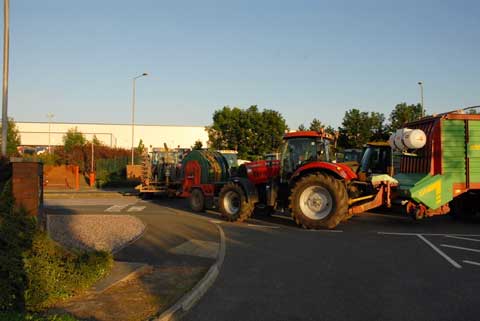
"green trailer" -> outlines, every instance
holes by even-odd
[[[442,215],[452,211],[459,214],[473,214],[480,210],[478,199],[480,188],[480,115],[466,113],[465,110],[461,110],[424,118],[420,120],[406,124],[405,128],[422,130],[426,136],[425,146],[417,150],[404,150],[400,163],[400,170],[395,177],[399,184],[397,188],[397,196],[403,199],[408,213],[419,219],[427,216]]]

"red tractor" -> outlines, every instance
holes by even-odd
[[[305,228],[333,228],[356,212],[349,209],[349,205],[356,200],[350,200],[349,193],[358,188],[351,189],[350,182],[358,176],[346,165],[334,163],[332,149],[333,137],[329,134],[312,131],[290,132],[284,136],[280,160],[251,162],[241,166],[236,177],[231,178],[231,181],[223,186],[219,193],[218,206],[223,216],[230,221],[240,221],[249,217],[255,211],[269,212],[275,209],[289,210],[296,223]],[[370,198],[381,193],[374,192]]]

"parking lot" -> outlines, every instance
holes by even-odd
[[[291,219],[280,213],[270,217],[253,218],[244,223],[229,223],[224,221],[215,210],[200,214],[190,212],[185,201],[163,199],[150,201],[117,199],[113,200],[92,200],[89,204],[79,205],[73,200],[47,204],[49,213],[63,212],[89,214],[93,213],[138,215],[148,217],[176,215],[201,217],[224,229],[227,241],[225,260],[218,279],[192,310],[185,316],[185,320],[233,320],[261,320],[477,320],[477,309],[480,299],[477,294],[480,282],[480,232],[478,219],[467,221],[454,219],[449,216],[437,217],[422,221],[415,221],[397,214],[384,214],[365,213],[344,223],[334,230],[306,230],[298,228]]]

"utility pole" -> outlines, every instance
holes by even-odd
[[[424,101],[424,97],[423,82],[419,81],[421,82],[418,82],[418,84],[420,87],[421,103],[421,109],[422,107],[421,113],[421,117],[424,117],[425,115]]]
[[[49,119],[48,134],[48,149],[50,155],[51,153],[51,123],[54,116],[52,113],[49,113],[45,116]]]
[[[4,0],[4,35],[3,68],[3,88],[2,95],[3,93],[2,106],[2,142],[1,155],[6,158],[7,152],[8,118],[8,114],[7,110],[8,106],[8,85],[9,63],[9,0]]]
[[[91,172],[94,172],[94,143],[92,139],[91,148]]]
[[[132,117],[131,136],[131,165],[134,165],[134,136],[135,116],[135,110],[136,90],[136,80],[141,77],[147,76],[149,74],[147,73],[141,73],[143,74],[137,76],[133,78],[133,86],[132,105]]]

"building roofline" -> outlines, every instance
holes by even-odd
[[[122,123],[108,123],[94,122],[90,123],[84,122],[62,122],[34,121],[21,121],[15,120],[15,123],[23,123],[44,124],[61,124],[82,125],[103,125],[124,126],[132,126],[132,124]],[[167,127],[193,127],[204,128],[208,126],[180,125],[171,125],[149,124],[142,124],[136,123],[135,126],[146,126]]]

